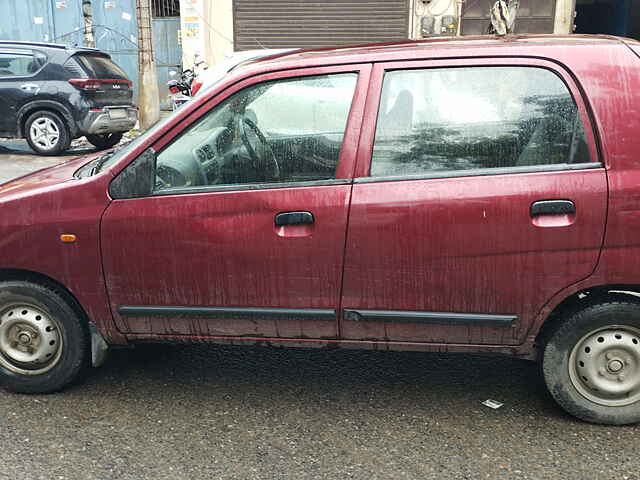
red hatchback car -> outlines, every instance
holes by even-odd
[[[566,411],[587,421],[616,424],[640,422],[640,42],[610,37],[521,36],[411,42],[291,53],[244,65],[217,86],[121,150],[96,157],[83,157],[0,186],[0,382],[15,392],[51,392],[63,387],[103,360],[108,346],[153,341],[207,341],[219,343],[492,353],[539,360],[551,394]]]

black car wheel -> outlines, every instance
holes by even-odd
[[[62,294],[39,284],[21,281],[0,281],[0,385],[11,391],[21,393],[50,393],[61,389],[76,380],[86,371],[90,361],[90,343],[87,325],[67,302]]]
[[[87,135],[86,139],[99,150],[110,148],[118,144],[122,138],[123,134],[120,132],[116,133],[112,133],[96,135]]]
[[[640,422],[640,303],[633,301],[622,301],[593,305],[570,315],[551,335],[545,347],[543,358],[543,373],[548,389],[556,401],[569,413],[588,422],[607,424],[628,424]]]
[[[25,136],[31,148],[37,153],[41,155],[57,155],[67,150],[71,141],[69,130],[61,116],[56,113],[49,111],[39,111],[30,115],[25,124]]]

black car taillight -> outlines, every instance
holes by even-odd
[[[170,93],[175,94],[179,92],[179,88],[177,86],[173,85],[174,86],[170,86],[169,89]]]
[[[96,79],[79,79],[75,78],[69,80],[69,83],[75,87],[85,91],[95,91],[99,89],[101,85],[101,81]]]
[[[68,80],[70,84],[84,91],[96,91],[103,88],[103,84],[111,84],[126,85],[127,88],[131,87],[132,82],[128,80],[116,79],[82,79],[74,78],[69,80]]]

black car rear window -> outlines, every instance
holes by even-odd
[[[73,57],[78,61],[79,61],[92,78],[107,79],[128,79],[124,71],[113,62],[110,58],[96,55],[91,55],[81,54]]]

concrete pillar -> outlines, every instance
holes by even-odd
[[[93,26],[92,5],[90,0],[83,0],[82,4],[82,8],[84,21],[84,38],[85,46],[95,48],[95,43]]]
[[[575,14],[575,6],[576,0],[556,0],[556,15],[554,25],[554,34],[568,34],[573,33],[573,29]]]
[[[138,101],[140,126],[142,130],[146,130],[158,121],[160,117],[160,103],[156,69],[153,51],[152,32],[152,17],[151,4],[150,0],[137,0],[138,42],[139,84],[139,96]]]

